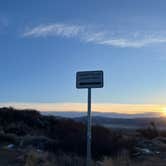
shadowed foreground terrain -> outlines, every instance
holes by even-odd
[[[18,110],[11,108],[0,108],[0,166],[10,165],[17,166],[81,166],[85,166],[86,138],[86,128],[84,123],[74,121],[70,119],[51,116],[42,116],[39,112],[32,110]],[[92,128],[92,153],[93,159],[92,164],[97,166],[135,166],[139,165],[146,166],[157,166],[159,165],[164,166],[166,161],[165,157],[166,155],[166,132],[158,130],[154,122],[151,122],[147,128],[143,129],[142,128],[131,132],[122,132],[119,130],[114,130],[100,126],[94,125]]]

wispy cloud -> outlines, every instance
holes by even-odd
[[[127,47],[129,47],[138,48],[146,46],[152,44],[166,43],[166,38],[156,38],[150,37],[152,38],[145,38],[140,40],[134,39],[127,39],[123,38],[115,39],[105,39],[98,41],[95,42],[98,44],[99,44],[111,46],[124,47],[122,48]]]
[[[76,36],[81,32],[82,28],[81,26],[73,25],[67,26],[69,25],[61,24],[50,24],[46,25],[40,25],[31,29],[27,31],[22,35],[25,37],[43,37],[52,36],[56,36],[71,37]]]
[[[40,25],[27,30],[23,33],[23,37],[43,37],[56,36],[70,38],[75,37],[84,42],[97,44],[100,45],[104,45],[108,46],[125,48],[126,47],[138,48],[154,44],[157,44],[166,43],[166,33],[164,32],[157,33],[157,32],[128,32],[122,32],[120,33],[114,30],[100,30],[96,28],[92,28],[84,26],[76,25],[62,24],[58,24],[54,24]]]

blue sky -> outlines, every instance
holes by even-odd
[[[165,11],[166,1],[162,0],[124,0],[91,0],[72,0],[68,1],[62,0],[39,0],[17,0],[13,1],[7,0],[0,0],[0,99],[0,103],[12,102],[33,103],[31,102],[42,103],[77,103],[86,102],[86,90],[77,90],[75,87],[75,75],[76,71],[85,70],[104,70],[105,87],[102,89],[94,89],[92,93],[93,101],[97,103],[136,104],[165,104],[166,94],[166,79],[165,75],[166,71],[166,9]]]

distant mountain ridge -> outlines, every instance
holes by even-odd
[[[92,124],[99,125],[103,125],[108,127],[121,128],[143,128],[148,127],[151,122],[154,122],[158,128],[166,128],[166,119],[161,117],[157,117],[146,118],[148,117],[142,118],[117,118],[105,117],[97,116],[93,116],[92,119]],[[86,116],[82,117],[73,118],[74,120],[79,122],[86,123]]]
[[[162,129],[166,129],[166,119],[163,117],[157,116],[157,114],[151,112],[147,113],[139,114],[128,114],[110,113],[96,112],[92,112],[92,123],[96,125],[102,125],[107,127],[118,128],[132,128],[134,129],[139,128],[143,128],[148,127],[151,122],[154,122],[157,126],[158,128]],[[47,115],[52,115],[54,116],[70,118],[78,122],[86,123],[86,117],[87,113],[85,112],[42,112],[42,114]]]
[[[136,114],[129,114],[110,112],[96,112],[92,111],[92,116],[108,117],[113,118],[122,118],[126,119],[131,118],[147,118],[160,117],[160,115],[156,112],[151,112]],[[77,111],[79,112],[73,111],[58,111],[52,112],[54,111],[50,112],[49,111],[47,112],[41,112],[41,114],[45,115],[49,115],[60,116],[69,118],[78,117],[86,116],[88,114],[85,112],[81,112]]]

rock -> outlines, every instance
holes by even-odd
[[[157,146],[159,151],[166,151],[166,147],[165,138],[159,137],[152,140],[152,141],[155,146]]]
[[[10,149],[14,148],[14,144],[9,144],[8,146],[7,144],[7,149]]]
[[[166,144],[166,137],[156,137],[158,138],[154,138],[153,141],[156,140],[160,141]]]
[[[147,157],[145,156],[147,156],[151,157],[149,156],[159,155],[161,150],[160,145],[161,142],[158,140],[149,140],[141,138],[141,139],[137,141],[136,146],[134,149],[133,154],[132,152],[132,156],[141,159],[139,158],[143,159]]]

